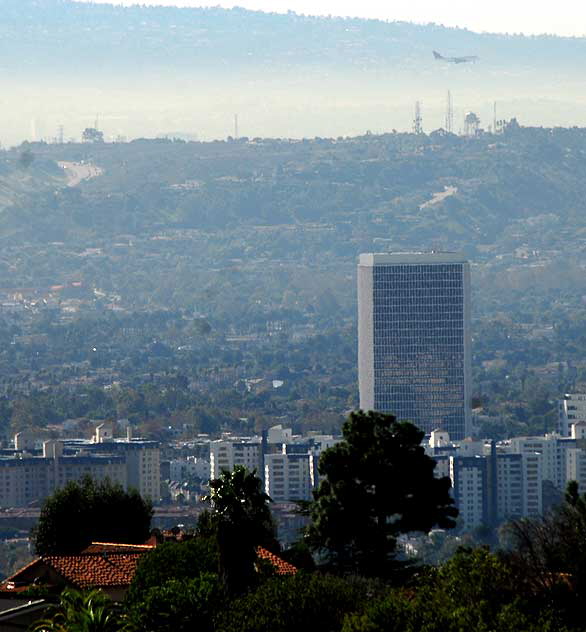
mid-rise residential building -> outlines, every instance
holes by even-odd
[[[470,434],[471,420],[470,397],[471,367],[470,356],[470,280],[469,265],[463,256],[451,253],[399,253],[395,254],[361,254],[358,267],[358,351],[360,408],[395,414],[400,420],[409,420],[428,433],[435,429],[446,430],[453,439],[463,439]]]
[[[459,510],[459,520],[464,528],[471,529],[487,523],[488,509],[487,505],[488,501],[488,475],[487,471],[488,465],[488,459],[478,456],[470,456],[466,457],[456,456],[449,456],[449,468],[452,485],[452,492],[456,505]]]
[[[530,449],[531,442],[497,445],[493,442],[465,440],[452,442],[444,434],[432,433],[427,451],[436,461],[435,476],[449,476],[452,483],[452,494],[460,513],[460,521],[464,529],[469,529],[482,525],[495,525],[510,519],[539,515],[543,510],[543,454]]]
[[[82,440],[44,441],[41,452],[31,447],[37,443],[22,435],[15,439],[16,450],[4,450],[0,459],[0,507],[21,507],[41,502],[51,494],[71,481],[78,481],[87,475],[97,481],[109,480],[120,485],[125,489],[134,488],[144,497],[158,503],[160,496],[160,475],[159,446],[157,442],[133,439],[129,436],[125,439],[114,439],[108,431],[99,425],[93,441]]]
[[[283,452],[265,455],[265,468],[264,475],[266,492],[274,502],[287,502],[301,500],[307,500],[311,499],[312,483],[312,455],[308,453],[291,453]]]
[[[524,516],[524,507],[528,504],[524,499],[524,476],[523,455],[510,453],[496,453],[494,460],[496,471],[494,483],[496,491],[493,509],[496,513],[496,523],[518,518]]]
[[[541,455],[542,480],[550,481],[558,488],[563,489],[566,484],[566,468],[565,459],[568,442],[555,434],[548,434],[543,436],[523,437],[517,437],[510,439],[510,451],[514,453],[528,454],[529,453],[537,453]]]
[[[262,476],[263,466],[263,447],[261,441],[241,440],[227,440],[223,439],[210,442],[210,477],[213,479],[218,478],[223,470],[232,471],[237,464],[245,467],[251,471],[256,471],[259,476]]]

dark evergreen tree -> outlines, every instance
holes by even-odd
[[[134,544],[144,543],[149,537],[151,519],[153,514],[151,502],[142,498],[136,490],[125,491],[121,485],[112,483],[108,480],[97,482],[87,475],[79,482],[70,482],[63,488],[58,490],[46,500],[42,508],[38,524],[33,533],[34,548],[38,555],[67,554],[78,554],[93,541]]]
[[[414,531],[429,532],[433,527],[452,528],[458,513],[449,492],[450,479],[434,477],[435,461],[426,455],[421,443],[425,434],[409,422],[397,422],[394,416],[379,413],[359,411],[351,414],[343,427],[343,440],[323,453],[319,462],[319,473],[324,477],[310,506],[311,524],[308,530],[308,539],[312,547],[326,556],[326,560],[341,571],[358,572],[367,576],[384,576],[389,574],[396,549],[396,539],[399,534]]]

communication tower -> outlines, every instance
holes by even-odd
[[[480,120],[476,114],[472,112],[468,112],[465,117],[464,122],[464,132],[466,136],[476,136],[478,133],[480,122]]]
[[[450,90],[448,90],[447,95],[447,102],[445,122],[445,128],[446,132],[451,133],[453,132],[453,107],[452,96]]]
[[[421,106],[419,100],[415,104],[415,114],[413,122],[413,134],[419,135],[423,133],[422,124]]]
[[[495,100],[493,107],[493,126],[494,134],[498,133],[497,132],[497,103]]]

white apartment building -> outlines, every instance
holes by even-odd
[[[265,492],[271,497],[274,502],[290,502],[300,500],[307,500],[311,499],[312,483],[312,455],[307,453],[284,453],[267,454],[264,459],[265,463]]]
[[[128,427],[126,439],[113,439],[112,431],[108,424],[102,424],[96,428],[94,443],[84,447],[94,454],[118,454],[124,456],[127,473],[127,487],[137,489],[142,497],[149,498],[154,502],[158,501],[161,495],[160,456],[160,448],[158,442],[132,438],[132,429]]]
[[[522,516],[540,516],[543,512],[543,505],[542,484],[543,480],[542,459],[542,455],[538,453],[523,453],[523,512]]]
[[[210,461],[192,456],[185,459],[179,459],[171,460],[169,464],[170,478],[171,481],[185,481],[195,477],[207,482],[210,477]]]
[[[230,440],[217,440],[210,443],[210,476],[212,480],[218,478],[223,470],[232,471],[235,465],[240,465],[245,467],[251,471],[256,471],[258,476],[262,476],[262,462],[263,458],[262,449],[261,441]]]
[[[567,480],[569,481],[573,480],[577,482],[579,487],[579,492],[582,493],[586,491],[586,452],[580,448],[573,447],[568,449],[567,453],[566,466]]]
[[[452,483],[452,491],[455,502],[459,510],[459,520],[467,530],[486,524],[487,512],[487,460],[482,457],[471,457],[449,456],[449,463],[450,476]]]
[[[523,461],[523,455],[519,454],[505,453],[498,453],[496,456],[496,484],[497,488],[496,499],[497,522],[505,521],[523,516],[524,508],[528,502],[524,502]]]
[[[291,443],[293,438],[292,432],[292,428],[285,428],[280,424],[278,424],[269,428],[267,432],[267,443],[274,444]]]
[[[53,441],[48,441],[43,445],[43,456],[11,456],[0,458],[0,507],[23,507],[43,500],[70,481],[79,481],[86,475],[98,481],[108,479],[127,488],[127,465],[123,456],[111,455],[63,455],[63,444]]]
[[[544,436],[530,437],[515,437],[510,440],[510,450],[514,453],[539,453],[541,456],[542,480],[551,481],[557,488],[564,489],[567,482],[565,461],[566,447],[565,442],[557,435],[553,434],[549,434]]]
[[[563,437],[567,437],[571,436],[571,427],[574,423],[581,422],[586,422],[586,394],[564,394],[563,398],[559,400],[558,413],[558,433]]]

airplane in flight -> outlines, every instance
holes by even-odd
[[[472,62],[476,62],[479,58],[478,56],[472,56],[450,57],[445,57],[441,55],[441,54],[434,50],[433,53],[435,59],[444,61],[456,64]]]

